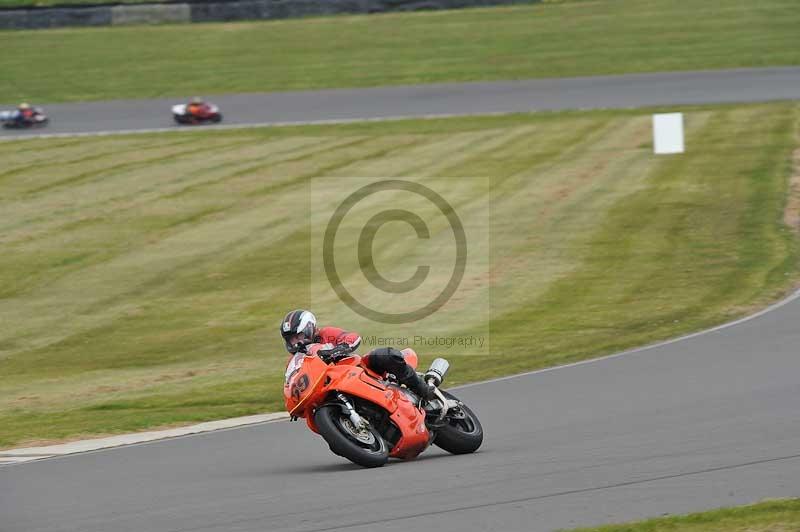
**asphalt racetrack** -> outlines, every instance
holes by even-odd
[[[116,449],[0,467],[0,529],[4,532],[70,531],[79,532],[395,531],[419,530],[464,531],[542,531],[746,503],[770,497],[800,496],[800,303],[799,299],[745,323],[662,346],[594,362],[465,387],[455,392],[480,415],[487,435],[482,448],[474,455],[452,456],[434,448],[412,462],[392,461],[381,469],[364,470],[330,453],[324,441],[300,423],[278,422]]]
[[[481,417],[486,434],[483,448],[471,456],[451,456],[435,448],[413,462],[392,461],[381,469],[364,470],[330,453],[325,442],[300,423],[276,422],[176,439],[0,467],[0,532],[74,531],[78,532],[409,531],[545,531],[743,504],[771,497],[800,497],[800,299],[797,295],[748,320],[681,340],[596,361],[463,387],[455,391]],[[556,103],[532,95],[527,108],[600,107],[696,102],[800,98],[800,68],[679,75],[672,85],[685,88],[671,97],[666,87],[655,102],[649,80],[667,80],[671,75],[634,76],[631,85],[648,94],[619,94],[627,84],[608,78],[593,80],[522,82],[518,85],[576,83],[574,92],[550,92]],[[403,112],[395,97],[407,90],[406,114],[501,111],[507,94],[521,107],[523,90],[496,88],[515,84],[474,84],[448,95],[433,88],[370,90],[364,101],[363,117]],[[335,91],[328,101],[303,111],[305,119],[356,118],[356,98],[348,110],[334,103],[354,91]],[[114,110],[107,104],[86,104],[74,108]],[[481,98],[470,92],[479,87],[493,87]],[[301,99],[305,96],[277,95],[273,98]],[[698,87],[692,90],[689,79],[700,79]],[[721,92],[701,94],[713,85]],[[122,126],[135,130],[137,122]]]
[[[224,117],[223,126],[204,126],[216,127],[281,124],[429,116],[521,112],[568,109],[620,108],[685,104],[724,103],[800,99],[800,67],[645,74],[615,76],[436,85],[255,94],[208,96],[209,100],[219,105]],[[172,104],[186,102],[187,98],[63,104],[32,103],[42,106],[52,121],[47,128],[26,131],[0,130],[0,139],[24,136],[188,129],[173,123],[170,109]],[[9,103],[0,108],[10,109],[14,104]]]

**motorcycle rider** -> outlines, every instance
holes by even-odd
[[[200,116],[205,114],[208,108],[207,104],[199,97],[193,97],[190,102],[187,106],[187,111],[189,115],[196,116]]]
[[[352,353],[361,343],[361,337],[356,333],[346,331],[340,328],[329,326],[318,328],[316,318],[310,311],[298,309],[288,313],[281,322],[280,331],[288,352],[292,354],[304,352],[313,344],[323,344],[317,348],[311,351],[327,363],[334,363]],[[402,353],[397,349],[390,347],[375,348],[362,358],[362,364],[371,370],[382,375],[389,373],[394,374],[398,381],[419,396],[426,400],[435,398],[435,388],[423,381],[413,368],[406,363]]]
[[[22,122],[26,122],[30,121],[35,117],[36,111],[27,103],[23,102],[18,106],[17,111],[17,121]]]

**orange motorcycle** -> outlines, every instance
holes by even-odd
[[[298,353],[291,358],[287,366],[284,390],[286,408],[292,419],[305,418],[309,428],[324,438],[332,452],[364,467],[381,467],[391,457],[403,459],[414,459],[432,443],[453,454],[472,453],[480,447],[483,439],[483,430],[477,417],[466,405],[450,393],[438,389],[449,367],[446,359],[436,358],[424,376],[425,381],[436,387],[436,399],[424,401],[394,379],[392,375],[381,376],[362,366],[360,355],[348,355],[332,363],[326,363],[317,353],[320,349],[320,343],[309,347],[306,353]],[[418,361],[416,353],[410,348],[402,351],[407,363],[416,369]]]

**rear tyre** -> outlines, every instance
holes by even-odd
[[[446,418],[447,424],[437,429],[433,443],[437,446],[452,454],[466,454],[474,452],[481,446],[483,439],[483,429],[476,415],[467,406],[462,403],[456,415]],[[458,398],[443,390],[441,392],[449,399],[455,400]]]
[[[348,415],[344,413],[343,408],[337,405],[326,405],[318,409],[314,415],[314,421],[320,434],[328,444],[332,452],[349,460],[355,464],[370,468],[383,466],[388,460],[389,450],[385,441],[374,427],[368,425],[366,428],[359,430],[355,428]]]

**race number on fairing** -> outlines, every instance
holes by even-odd
[[[285,384],[287,387],[291,378],[302,366],[305,355],[302,353],[298,353],[292,357],[287,366],[285,377]]]

